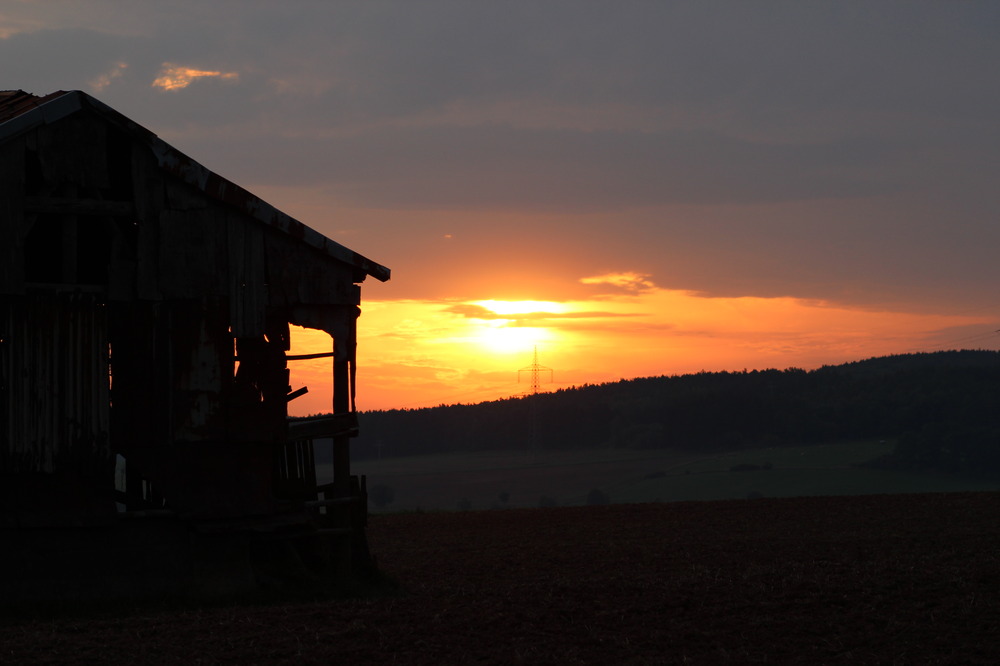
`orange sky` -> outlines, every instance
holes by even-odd
[[[972,315],[919,313],[853,308],[795,298],[711,297],[657,287],[647,276],[625,273],[583,277],[580,281],[609,288],[590,300],[545,301],[376,300],[363,302],[359,326],[358,409],[363,410],[419,407],[484,401],[521,394],[529,389],[530,375],[517,371],[531,364],[537,346],[540,364],[553,369],[553,381],[544,384],[544,390],[634,377],[706,371],[799,367],[808,369],[881,355],[959,347],[995,348],[1000,341],[989,318]],[[295,416],[329,411],[330,360],[292,362],[292,386],[309,385],[310,393],[289,405]],[[295,328],[292,337],[294,354],[328,350],[330,342],[325,333]]]
[[[530,364],[537,344],[540,363],[554,369],[554,387],[661,374],[832,364],[895,353],[996,346],[1000,187],[1000,86],[996,85],[1000,4],[992,0],[945,2],[634,2],[454,2],[450,0],[300,3],[168,0],[135,4],[114,0],[20,0],[0,8],[0,80],[36,94],[78,89],[92,94],[202,164],[316,230],[392,270],[392,281],[362,285],[357,406],[372,409],[487,400],[523,392],[517,370]],[[311,391],[290,405],[293,413],[328,412],[328,363],[295,362],[293,383]],[[297,352],[326,351],[330,341],[302,331],[293,337]]]

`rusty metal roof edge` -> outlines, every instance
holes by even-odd
[[[78,91],[69,91],[0,123],[0,141],[16,135],[40,125],[55,121],[74,113],[82,108],[80,95],[85,94]]]
[[[202,191],[213,198],[236,208],[262,222],[310,245],[332,257],[362,270],[367,274],[383,282],[390,278],[391,273],[389,269],[330,239],[305,224],[281,211],[242,187],[217,174],[187,155],[168,144],[154,135],[151,146],[161,168]]]
[[[84,92],[76,90],[67,92],[0,124],[0,141],[37,126],[59,120],[88,106],[148,141],[160,167],[213,198],[244,212],[259,221],[300,240],[334,258],[357,268],[385,283],[390,277],[391,270],[330,239],[261,199],[247,190],[217,174],[164,141],[154,133]]]

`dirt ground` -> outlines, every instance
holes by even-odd
[[[386,514],[371,518],[370,543],[382,570],[399,582],[397,592],[368,598],[278,605],[236,606],[9,621],[0,627],[0,664],[217,664],[289,663],[304,664],[727,664],[865,664],[1000,663],[1000,493],[969,493],[757,500],[448,513]]]

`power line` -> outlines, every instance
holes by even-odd
[[[534,348],[533,361],[531,365],[518,370],[518,382],[520,383],[522,373],[528,372],[531,378],[530,395],[537,396],[541,389],[540,376],[547,372],[549,376],[549,382],[553,381],[553,370],[538,363],[537,344]],[[538,447],[539,436],[538,431],[538,411],[539,407],[537,398],[528,400],[530,412],[530,438],[527,453],[533,457]]]
[[[991,339],[995,341],[1000,339],[1000,330],[995,330],[988,332],[979,333],[934,344],[925,345],[911,350],[911,352],[917,352],[929,349],[934,350],[938,350],[946,348],[958,348],[969,343],[989,340]]]
[[[518,370],[518,381],[520,384],[521,378],[521,373],[525,372],[529,372],[531,377],[530,394],[535,395],[539,393],[541,384],[540,379],[540,375],[546,372],[549,373],[549,382],[553,382],[553,369],[538,364],[538,353],[536,344],[534,351],[533,363],[529,366]]]

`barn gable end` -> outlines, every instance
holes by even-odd
[[[350,475],[349,438],[355,431],[353,383],[360,284],[368,276],[387,281],[388,269],[323,236],[189,158],[137,124],[80,91],[37,97],[18,90],[0,93],[0,418],[0,529],[114,524],[143,515],[167,515],[198,525],[220,520],[265,531],[279,524],[310,535],[338,534],[341,554],[363,543],[364,505],[363,480]],[[289,323],[320,329],[330,333],[334,416],[289,424],[286,404],[297,395],[288,382]],[[333,483],[317,488],[313,438],[333,438]]]

